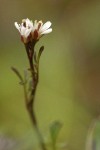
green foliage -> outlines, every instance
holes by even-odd
[[[41,46],[39,50],[37,61],[39,62],[40,57],[44,49],[44,46]]]
[[[56,149],[56,142],[60,131],[62,127],[62,125],[59,121],[55,121],[55,123],[54,121],[50,127],[50,131],[52,143],[53,149],[54,150]]]
[[[13,71],[17,76],[20,80],[20,84],[23,85],[24,83],[24,81],[21,75],[17,69],[13,67],[11,68]]]

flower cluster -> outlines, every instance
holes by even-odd
[[[52,32],[52,28],[50,28],[51,24],[50,20],[49,22],[48,20],[44,25],[42,21],[39,21],[35,20],[34,23],[30,20],[27,18],[28,19],[23,19],[21,24],[19,24],[16,22],[15,21],[15,26],[18,30],[21,36],[21,39],[23,43],[28,43],[30,41],[36,41],[40,39],[41,37],[42,36],[51,32]]]

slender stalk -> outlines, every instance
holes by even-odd
[[[33,62],[33,55],[34,49],[33,45],[25,45],[27,54],[29,61],[30,68],[32,80],[32,85],[33,85],[29,99],[30,100],[28,100],[26,92],[26,89],[24,85],[24,90],[26,102],[26,106],[30,117],[32,123],[35,129],[37,136],[38,139],[42,150],[46,150],[45,143],[44,145],[44,140],[42,136],[38,127],[38,125],[36,117],[34,110],[34,103],[36,91],[38,82],[38,70],[36,73],[35,70]]]
[[[34,113],[32,108],[30,104],[30,107],[28,104],[28,110],[30,117],[31,120],[36,132],[38,140],[39,140],[39,144],[40,144],[42,150],[46,150],[46,149],[43,138],[38,127],[37,122],[35,115],[35,113]]]

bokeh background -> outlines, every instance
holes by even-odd
[[[28,68],[28,62],[23,43],[21,43],[18,32],[14,26],[14,22],[16,21],[20,23],[23,18],[42,20],[44,22],[50,20],[52,23],[53,32],[50,34],[42,38],[37,45],[37,50],[41,45],[45,45],[45,49],[42,55],[40,63],[40,79],[36,95],[35,106],[35,110],[40,129],[47,143],[50,141],[50,137],[49,128],[51,123],[56,120],[59,120],[63,125],[58,138],[57,143],[58,149],[67,150],[85,150],[86,145],[88,145],[88,150],[100,150],[100,124],[98,119],[100,112],[100,0],[45,0],[41,1],[29,0],[0,0],[0,71],[0,150],[32,150],[37,144],[37,140],[25,107],[23,90],[19,83],[19,81],[15,75],[11,70],[11,66],[18,68],[22,74],[24,69]]]

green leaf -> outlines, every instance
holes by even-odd
[[[24,81],[21,75],[17,69],[13,67],[10,68],[13,70],[13,71],[17,76],[20,80],[20,84],[23,85],[24,83]]]
[[[58,121],[55,121],[55,123],[54,121],[50,127],[50,131],[52,142],[53,145],[55,145],[58,137],[58,135],[62,127],[62,123]]]
[[[35,64],[37,62],[37,58],[35,50],[34,52],[34,58]]]
[[[24,82],[26,85],[27,81],[28,83],[29,77],[28,71],[29,72],[28,70],[24,70]]]
[[[37,61],[39,62],[40,57],[44,49],[44,46],[41,46],[39,51]]]
[[[28,91],[30,91],[31,92],[33,88],[33,83],[32,79],[30,79],[29,84]]]

